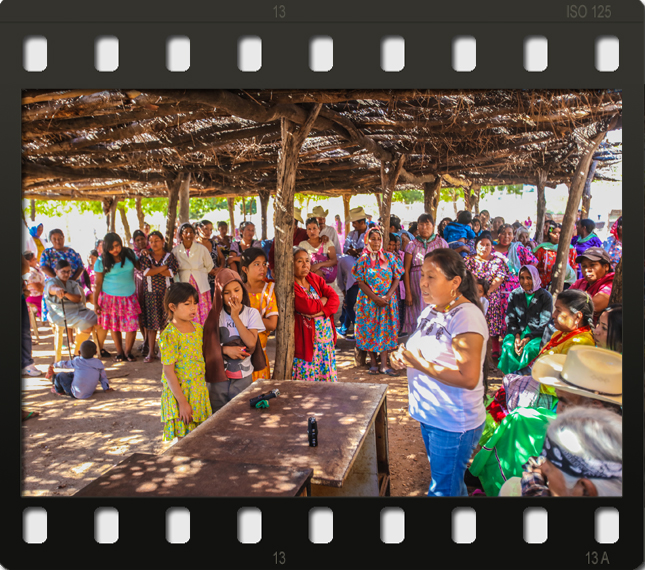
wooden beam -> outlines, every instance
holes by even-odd
[[[345,235],[346,237],[350,231],[350,220],[349,222],[350,204],[351,194],[342,194],[343,201],[344,213]]]
[[[537,204],[536,225],[535,234],[538,246],[542,242],[546,241],[543,235],[546,210],[545,188],[547,183],[548,175],[548,167],[538,168],[537,171],[538,176],[536,181],[537,191]]]
[[[191,176],[189,172],[183,176],[179,189],[178,204],[179,202],[179,223],[181,224],[189,222],[190,214],[190,204],[189,200],[190,196],[190,182]]]
[[[381,162],[381,184],[383,191],[380,207],[380,216],[384,228],[383,237],[383,241],[382,248],[387,251],[389,240],[389,233],[392,197],[394,192],[405,161],[405,155],[400,155],[391,163]]]
[[[434,182],[429,182],[424,184],[424,209],[425,213],[430,214],[435,224],[437,224],[437,219],[436,219],[439,200],[440,196],[441,182],[442,181],[441,177],[437,177]]]
[[[267,216],[269,202],[270,196],[270,189],[262,189],[258,191],[259,196],[261,213],[261,239],[266,241],[267,237],[267,227],[268,223]]]
[[[182,181],[183,175],[179,174],[175,181],[167,184],[168,198],[169,199],[166,223],[166,232],[165,239],[166,243],[171,250],[173,248],[175,233],[175,225],[177,214],[177,208],[179,197],[179,191]]]
[[[235,231],[236,227],[235,222],[235,211],[234,207],[235,197],[228,197],[227,202],[229,214],[230,224],[229,228],[230,234],[234,240],[235,236]]]
[[[578,208],[582,197],[584,186],[593,156],[599,146],[606,135],[606,132],[601,132],[587,142],[582,153],[574,176],[571,185],[563,219],[557,254],[552,275],[551,288],[552,295],[556,296],[563,290],[565,271]]]
[[[282,149],[278,170],[278,182],[275,201],[274,225],[275,229],[275,267],[280,268],[276,275],[275,293],[280,317],[276,331],[276,355],[273,379],[291,379],[295,344],[294,339],[295,312],[294,305],[293,252],[293,232],[294,226],[293,207],[298,157],[299,151],[317,119],[323,104],[316,104],[309,113],[303,125],[298,131],[295,123],[285,118],[281,119],[282,137]]]

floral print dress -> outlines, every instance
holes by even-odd
[[[416,329],[417,325],[417,321],[421,313],[426,306],[421,295],[420,285],[421,269],[426,254],[435,249],[440,248],[449,248],[448,244],[441,236],[437,235],[433,238],[432,236],[426,243],[417,237],[408,244],[405,253],[412,256],[409,279],[410,283],[410,292],[413,302],[412,306],[405,305],[405,317],[402,332],[412,334]]]
[[[499,288],[502,289],[501,306],[501,313],[504,318],[504,329],[501,335],[505,337],[506,329],[505,317],[507,313],[509,297],[512,291],[520,286],[519,279],[519,275],[509,268],[509,274],[507,278]],[[520,268],[524,265],[530,265],[537,266],[538,260],[530,249],[518,243],[515,247],[520,263]],[[495,252],[508,259],[508,250],[506,253],[500,252]]]
[[[491,337],[496,337],[504,334],[506,329],[505,316],[507,315],[502,310],[505,283],[508,279],[511,273],[504,257],[498,253],[492,252],[488,260],[482,260],[474,256],[467,257],[464,261],[466,266],[473,274],[477,278],[483,278],[487,280],[491,283],[498,277],[503,278],[503,282],[493,293],[488,295],[489,307],[486,316],[489,329],[489,333]]]
[[[249,293],[249,298],[251,307],[257,310],[263,319],[279,314],[277,304],[277,300],[274,293],[274,288],[275,284],[272,282],[267,282],[260,293],[255,294]],[[267,344],[270,331],[265,330],[258,333],[264,353],[266,361],[266,367],[262,370],[253,371],[252,378],[253,382],[260,379],[271,379],[271,372],[270,363],[266,349]]]
[[[359,291],[355,307],[356,317],[355,327],[357,347],[361,350],[380,353],[389,350],[394,350],[397,346],[399,323],[399,310],[397,294],[392,295],[389,305],[380,308],[363,291]],[[398,256],[388,252],[383,252],[388,262],[386,268],[371,266],[369,255],[363,253],[352,269],[353,276],[367,285],[378,296],[386,295],[395,279],[400,279],[404,273],[401,261]]]
[[[143,310],[143,318],[144,326],[150,330],[160,331],[164,329],[167,320],[163,303],[166,291],[173,282],[173,278],[178,272],[178,263],[175,257],[172,253],[166,253],[162,259],[158,262],[151,253],[140,258],[142,277],[144,303]],[[161,266],[167,266],[171,273],[172,277],[168,277],[158,274],[151,276],[144,275],[148,269]]]
[[[293,364],[292,375],[293,380],[338,382],[335,354],[334,336],[330,317],[320,316],[313,319],[315,327],[315,334],[313,358],[311,362],[298,358],[294,358]],[[310,286],[309,290],[305,292],[310,299],[321,299],[316,291]]]
[[[208,390],[205,380],[205,364],[203,356],[203,327],[198,323],[193,323],[194,332],[188,333],[182,333],[170,322],[160,336],[161,361],[163,365],[174,365],[174,370],[181,387],[183,393],[192,409],[192,421],[186,425],[179,417],[179,406],[169,386],[164,372],[162,373],[161,420],[164,425],[163,430],[163,439],[168,441],[178,437],[184,437],[209,417],[212,413]]]

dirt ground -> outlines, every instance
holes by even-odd
[[[40,413],[22,423],[22,467],[24,496],[65,496],[72,495],[134,452],[160,454],[172,444],[162,440],[162,426],[160,421],[161,367],[159,360],[146,364],[140,356],[136,362],[115,363],[109,359],[103,359],[111,386],[117,391],[104,393],[100,387],[89,400],[76,400],[50,393],[51,383],[43,377],[54,356],[53,337],[49,325],[40,326],[40,343],[34,344],[32,353],[36,365],[44,374],[39,378],[22,378],[23,409]],[[403,371],[396,377],[367,374],[368,366],[356,367],[354,361],[354,342],[339,338],[336,352],[339,381],[388,384],[387,395],[391,492],[393,496],[425,496],[430,480],[430,470],[418,423],[408,415],[407,379]],[[499,385],[500,377],[491,370],[489,381],[492,389]],[[268,345],[269,356],[272,362],[276,342],[271,338]],[[114,354],[114,347],[109,336],[106,349]],[[139,333],[135,346],[135,356],[142,341]],[[68,352],[64,346],[63,359]]]

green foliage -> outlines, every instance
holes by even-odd
[[[215,210],[228,210],[228,204],[226,198],[190,198],[190,207],[189,218],[195,220],[200,220],[204,218],[206,214]]]
[[[424,201],[424,190],[413,189],[412,190],[400,191],[396,191],[393,193],[392,200],[394,202],[401,202],[406,204],[423,203]]]
[[[246,208],[246,215],[257,214],[257,206],[255,197],[250,199],[240,200],[239,211],[243,215],[244,209],[242,204],[244,203],[244,207]]]

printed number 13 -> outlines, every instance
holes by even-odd
[[[285,564],[286,560],[284,551],[280,551],[278,552],[274,552],[273,556],[274,556],[275,560],[275,564],[279,564],[281,565]]]
[[[273,9],[274,9],[276,19],[277,18],[281,18],[281,19],[286,17],[286,6],[284,5],[275,5]]]

